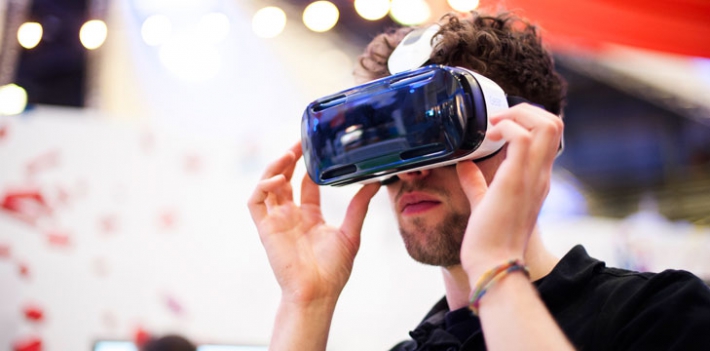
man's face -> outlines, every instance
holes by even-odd
[[[433,169],[400,174],[397,180],[387,186],[388,193],[393,206],[403,240],[410,256],[421,263],[446,267],[460,264],[460,248],[470,214],[470,204],[460,185],[455,166],[448,166]],[[503,152],[477,164],[489,184],[497,167],[504,156]]]

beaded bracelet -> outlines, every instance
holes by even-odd
[[[490,288],[497,282],[512,272],[521,271],[529,278],[530,277],[528,268],[518,259],[514,259],[507,262],[485,272],[478,280],[476,284],[476,288],[471,295],[469,308],[470,308],[474,315],[478,315],[479,304],[481,299]]]

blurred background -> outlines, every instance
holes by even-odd
[[[556,163],[552,188],[539,219],[547,245],[560,256],[577,243],[610,265],[639,270],[686,269],[710,281],[710,75],[710,3],[698,0],[668,2],[592,0],[504,0],[330,0],[1,0],[0,9],[0,350],[129,350],[150,337],[174,333],[186,336],[205,350],[262,350],[268,343],[279,292],[245,204],[265,165],[299,139],[301,113],[310,100],[354,85],[350,74],[359,54],[374,35],[396,25],[430,23],[450,11],[510,9],[538,24],[560,70],[569,82],[569,101],[564,113],[566,149]],[[401,243],[384,191],[375,197],[365,224],[360,254],[334,317],[328,350],[382,350],[404,339],[443,292],[438,269],[412,262]],[[323,188],[325,219],[338,224],[356,187]]]

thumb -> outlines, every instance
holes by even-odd
[[[463,190],[472,205],[480,202],[488,188],[485,177],[478,166],[473,162],[469,160],[467,160],[457,163],[456,168],[460,183]]]
[[[360,232],[361,232],[365,216],[369,206],[370,201],[377,192],[381,186],[379,182],[375,182],[364,186],[358,191],[351,201],[346,211],[345,218],[341,226],[341,230],[352,242],[359,243]]]

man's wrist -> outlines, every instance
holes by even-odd
[[[471,288],[475,288],[476,282],[488,271],[495,268],[495,267],[511,260],[520,260],[522,263],[523,255],[510,252],[506,252],[504,253],[494,254],[486,253],[488,254],[481,253],[471,254],[470,257],[475,257],[475,260],[469,260],[466,262],[462,262],[462,266],[468,277]]]
[[[342,287],[334,287],[327,284],[310,283],[306,284],[300,284],[296,287],[292,286],[286,287],[282,286],[281,293],[281,299],[282,303],[286,303],[292,306],[299,306],[306,307],[312,305],[334,305],[337,301],[342,291]]]
[[[511,259],[488,270],[477,280],[475,284],[471,286],[472,292],[470,296],[469,306],[474,314],[478,315],[478,309],[481,299],[501,281],[507,279],[508,276],[517,272],[522,272],[529,280],[529,271],[527,266],[519,259]]]
[[[278,310],[271,339],[270,350],[325,350],[327,343],[330,326],[337,299],[323,297],[307,301],[282,298]]]
[[[285,307],[297,309],[313,309],[327,307],[335,307],[339,298],[339,295],[327,294],[323,295],[306,297],[296,294],[282,294],[281,299],[281,305]]]

